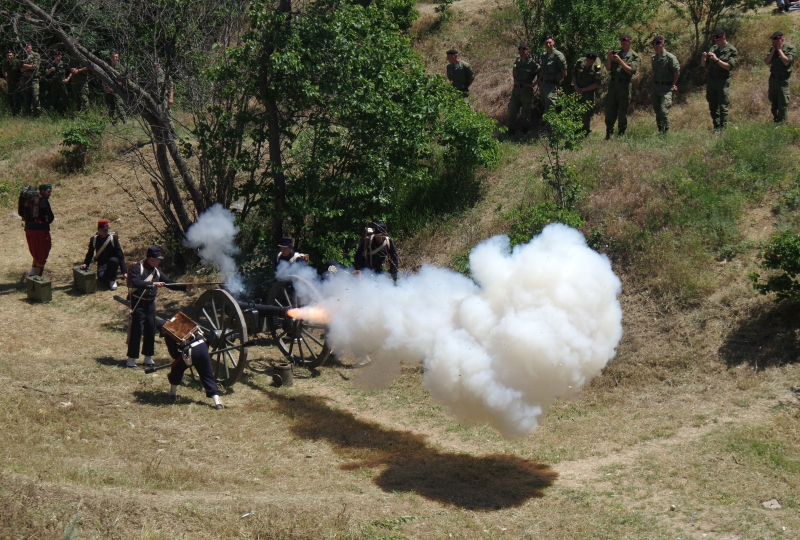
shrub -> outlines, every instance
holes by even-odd
[[[797,276],[800,271],[800,236],[788,232],[784,232],[774,236],[769,244],[764,248],[760,265],[764,270],[776,270],[781,272],[770,276],[763,282],[760,275],[755,272],[750,273],[749,277],[755,289],[760,293],[764,295],[775,293],[777,302],[786,299],[796,303],[800,300],[800,284],[797,280]]]
[[[107,124],[107,120],[95,116],[86,115],[77,117],[62,130],[62,141],[61,145],[67,147],[66,151],[61,149],[60,153],[65,159],[68,172],[83,170],[87,163],[91,151],[97,148]]]

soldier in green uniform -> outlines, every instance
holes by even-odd
[[[127,121],[124,104],[121,97],[111,88],[103,83],[104,99],[113,125],[116,125],[118,119],[122,120],[123,125]],[[113,50],[109,58],[111,67],[117,72],[116,80],[122,85],[127,77],[127,71],[124,65],[119,62],[119,53]]]
[[[540,68],[537,81],[538,83],[540,95],[543,101],[544,113],[547,113],[554,104],[558,96],[558,91],[560,83],[567,75],[567,65],[565,56],[554,47],[555,43],[553,36],[548,33],[543,40],[546,50],[540,59]]]
[[[82,112],[88,110],[90,102],[88,79],[88,67],[81,65],[76,58],[72,62],[69,69],[70,73],[67,79],[70,85],[77,108],[77,112]]]
[[[707,53],[703,52],[700,65],[708,70],[706,96],[709,106],[714,128],[718,131],[727,127],[728,117],[728,107],[730,103],[730,72],[736,64],[738,57],[738,51],[734,46],[727,42],[724,30],[718,29],[712,33],[715,43]]]
[[[661,36],[656,36],[653,41],[654,51],[651,61],[653,73],[653,82],[651,94],[653,107],[655,112],[659,133],[666,134],[669,129],[669,112],[672,102],[672,92],[678,89],[676,84],[680,74],[680,65],[676,57],[665,50],[665,39]]]
[[[40,113],[39,99],[41,67],[41,58],[39,54],[33,51],[32,43],[28,42],[25,46],[24,50],[24,54],[21,59],[22,65],[20,70],[22,75],[21,78],[22,85],[21,85],[23,101],[23,112],[37,117]]]
[[[528,43],[520,43],[518,48],[519,56],[514,63],[512,74],[514,83],[508,107],[508,129],[510,134],[514,135],[518,112],[522,111],[522,132],[526,134],[530,126],[532,105],[536,74],[539,70],[539,65],[530,55],[530,49]]]
[[[447,77],[453,87],[461,92],[463,97],[466,98],[469,96],[469,87],[475,79],[474,74],[470,64],[460,59],[458,51],[454,49],[447,50]]]
[[[66,113],[69,107],[69,102],[66,84],[68,59],[64,59],[61,51],[56,50],[50,63],[45,73],[49,86],[50,101],[52,109],[61,114]]]
[[[775,122],[788,122],[788,104],[790,96],[789,89],[789,80],[796,54],[795,46],[785,43],[783,32],[777,31],[772,36],[772,46],[765,59],[765,64],[770,65],[769,89],[768,94],[771,105],[771,111]]]
[[[605,100],[606,141],[613,136],[615,121],[618,125],[618,135],[624,135],[627,128],[628,118],[628,110],[630,105],[632,80],[638,70],[639,57],[637,53],[631,49],[631,36],[623,35],[620,40],[621,50],[617,52],[612,50],[607,53],[606,68],[611,75]]]
[[[2,65],[3,75],[7,83],[7,91],[8,105],[11,112],[15,116],[19,114],[20,110],[21,82],[21,62],[15,56],[13,50],[8,50],[5,55],[5,59]]]
[[[574,89],[581,97],[580,102],[590,104],[590,108],[582,114],[583,124],[583,129],[586,136],[591,132],[590,125],[594,110],[595,92],[599,88],[601,80],[602,63],[598,59],[598,54],[594,51],[588,51],[584,57],[580,58],[574,67],[572,83]]]

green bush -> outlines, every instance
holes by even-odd
[[[62,132],[62,140],[61,145],[67,147],[66,151],[61,149],[60,154],[65,158],[67,172],[73,172],[83,170],[87,163],[90,153],[97,148],[107,125],[107,119],[83,114],[67,124]]]
[[[551,223],[562,223],[574,228],[583,227],[585,223],[578,212],[574,209],[560,208],[554,203],[545,201],[528,208],[517,208],[503,216],[511,223],[509,234],[512,246],[528,242],[534,236],[540,233],[545,226]]]
[[[788,232],[784,232],[774,236],[769,244],[764,248],[760,265],[764,270],[776,270],[780,273],[773,274],[767,277],[766,281],[762,281],[761,276],[755,272],[750,273],[749,277],[755,289],[760,293],[764,295],[775,293],[777,302],[787,298],[792,302],[800,302],[800,284],[797,277],[800,272],[800,236]]]

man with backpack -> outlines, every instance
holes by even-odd
[[[52,192],[52,185],[48,183],[39,185],[38,194],[33,185],[23,189],[20,195],[18,203],[18,213],[23,220],[24,224],[26,239],[33,260],[29,275],[42,276],[44,267],[47,261],[52,244],[50,233],[50,225],[55,219],[49,202],[49,198]]]
[[[354,262],[355,274],[359,274],[362,269],[368,269],[378,274],[382,273],[388,260],[389,270],[393,280],[397,281],[399,266],[399,260],[395,244],[388,234],[388,230],[386,224],[382,222],[373,222],[370,227],[366,228],[364,236],[359,243]]]

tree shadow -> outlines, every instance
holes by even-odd
[[[797,362],[800,357],[800,325],[797,320],[800,315],[800,306],[785,301],[778,304],[762,304],[753,309],[750,316],[744,320],[729,334],[718,352],[729,368],[745,363],[759,369],[764,369]]]
[[[428,446],[424,436],[407,431],[399,431],[386,428],[377,423],[358,419],[351,413],[328,406],[323,398],[312,396],[302,396],[265,392],[278,404],[277,411],[294,421],[291,431],[297,436],[306,439],[327,441],[338,455],[347,460],[340,468],[349,471],[360,469],[383,469],[372,481],[385,492],[412,492],[431,500],[469,510],[486,511],[520,506],[530,499],[544,497],[544,489],[552,485],[558,475],[548,465],[506,454],[479,456],[447,452]]]

